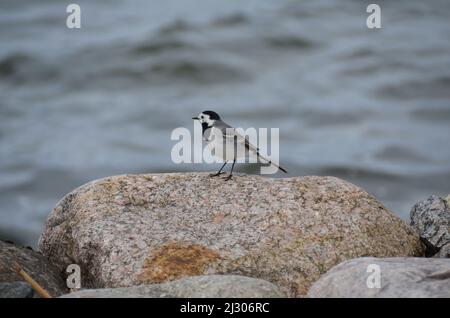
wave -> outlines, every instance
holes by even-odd
[[[222,27],[228,27],[240,25],[247,24],[250,22],[250,18],[246,15],[242,13],[235,13],[233,14],[232,14],[217,18],[211,24],[215,26]]]
[[[59,73],[54,67],[42,61],[25,54],[18,52],[20,53],[14,53],[7,56],[0,61],[0,78],[12,82],[16,84],[32,82],[39,82],[56,78]]]
[[[430,99],[441,98],[450,98],[450,76],[442,76],[426,81],[412,81],[404,82],[400,84],[392,86],[393,85],[386,85],[377,90],[376,93],[378,96],[398,99],[419,98],[426,98]]]
[[[228,81],[243,80],[248,77],[243,71],[232,66],[214,61],[210,62],[197,60],[188,60],[184,59],[182,60],[175,60],[161,61],[155,64],[150,68],[151,76],[162,76],[167,79],[178,80],[186,80],[204,83],[214,83]]]
[[[3,77],[10,77],[15,75],[19,73],[22,66],[32,60],[28,55],[21,53],[14,53],[16,54],[11,54],[0,60],[0,76]]]
[[[177,20],[161,27],[158,32],[158,34],[163,35],[173,34],[176,33],[190,31],[195,30],[197,27],[194,25],[187,22],[183,20]]]
[[[315,47],[315,43],[314,42],[302,37],[290,35],[280,35],[276,36],[265,37],[264,41],[269,47],[277,49],[307,49]]]
[[[137,45],[130,50],[137,55],[148,55],[164,53],[169,52],[176,52],[184,50],[197,48],[195,46],[184,41],[176,39],[162,39],[158,40],[151,40]]]
[[[410,112],[410,116],[414,118],[419,120],[423,120],[433,122],[440,121],[438,122],[445,121],[450,121],[450,107],[443,108],[431,108],[429,107],[425,109],[417,109]]]
[[[196,24],[190,23],[184,20],[179,19],[175,21],[161,27],[158,32],[159,35],[167,35],[192,31],[207,30],[213,27],[217,27],[221,28],[228,27],[233,27],[250,23],[250,18],[246,15],[242,13],[234,13],[227,15],[223,16],[213,19],[209,22],[205,24]]]
[[[413,149],[408,148],[404,146],[396,145],[390,145],[385,147],[379,151],[374,155],[375,158],[380,160],[392,162],[406,162],[429,163],[430,159],[423,155],[414,151]]]

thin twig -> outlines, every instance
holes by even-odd
[[[28,274],[23,270],[17,262],[15,262],[15,269],[18,274],[23,277],[23,279],[31,285],[31,286],[41,297],[46,298],[52,298],[50,294],[43,288]]]

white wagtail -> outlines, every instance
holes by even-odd
[[[224,122],[216,112],[212,111],[202,111],[197,117],[193,117],[194,120],[199,120],[202,126],[202,133],[204,138],[214,144],[214,155],[224,161],[224,163],[218,172],[214,174],[210,174],[211,177],[219,176],[223,173],[222,170],[229,161],[233,161],[230,173],[224,180],[230,180],[232,177],[233,169],[237,159],[247,155],[245,154],[256,156],[256,158],[261,160],[274,166],[286,173],[287,171],[275,163],[264,157],[259,153],[259,149],[250,143],[249,140],[237,132],[236,129]],[[226,149],[230,149],[231,147],[233,151],[226,151]],[[238,142],[242,147],[237,147]],[[240,149],[244,150],[244,152],[238,150]]]

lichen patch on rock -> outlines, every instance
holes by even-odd
[[[168,281],[187,276],[194,276],[204,274],[207,267],[218,260],[220,257],[219,253],[213,250],[197,244],[190,244],[171,242],[159,248],[154,249],[146,259],[141,272],[138,277],[139,282],[146,283],[158,283]]]

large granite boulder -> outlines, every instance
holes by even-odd
[[[160,283],[188,276],[216,274],[234,274],[264,279],[279,286],[290,297],[305,295],[311,284],[333,266],[345,260],[363,256],[389,257],[396,256],[421,256],[424,250],[416,232],[367,193],[354,185],[334,177],[301,177],[275,179],[258,176],[236,175],[231,182],[209,177],[207,173],[173,173],[169,174],[129,175],[109,177],[89,183],[66,195],[50,214],[39,244],[41,251],[63,270],[71,263],[80,264],[82,272],[82,288],[124,287],[134,285]]]
[[[435,258],[387,258],[383,259],[366,257],[347,261],[336,266],[314,283],[308,293],[307,297],[318,298],[328,297],[337,298],[366,298],[370,297],[389,298],[450,298],[450,260]],[[379,274],[379,280],[374,276]]]
[[[411,226],[418,232],[426,247],[426,256],[445,257],[450,257],[450,204],[447,200],[434,195],[425,200],[414,205],[410,213],[411,219]]]
[[[264,280],[234,275],[206,275],[204,276],[194,276],[179,279],[166,283],[117,288],[95,289],[86,289],[61,296],[64,298],[276,298],[285,297],[278,287],[271,283]]]
[[[19,282],[24,280],[17,272],[15,266],[16,263],[42,287],[49,292],[51,296],[58,296],[67,293],[67,288],[61,272],[58,268],[54,266],[42,255],[28,248],[19,247],[11,243],[0,241],[0,283],[9,283],[2,285],[1,289],[3,294],[7,294],[11,297],[11,295],[29,295],[30,288],[26,283],[20,284]]]

